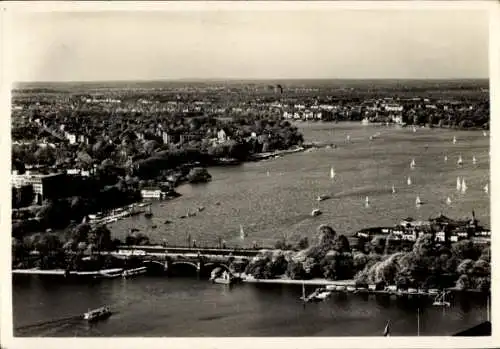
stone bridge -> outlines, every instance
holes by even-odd
[[[110,254],[119,258],[129,258],[133,257],[142,260],[143,264],[153,271],[159,272],[176,273],[180,272],[183,267],[186,272],[190,269],[200,275],[208,275],[214,269],[218,267],[228,270],[232,262],[246,262],[258,254],[260,250],[252,249],[238,249],[204,248],[170,247],[158,246],[120,246],[116,252]]]

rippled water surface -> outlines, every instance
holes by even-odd
[[[433,129],[419,129],[415,134],[412,130],[349,124],[300,124],[306,140],[338,144],[337,149],[325,149],[285,156],[281,158],[234,167],[210,168],[213,182],[202,185],[184,185],[177,189],[183,196],[174,200],[153,205],[154,216],[150,221],[141,216],[118,222],[111,226],[113,233],[122,237],[133,227],[144,231],[155,240],[166,240],[170,243],[183,243],[188,233],[201,244],[215,244],[219,236],[231,244],[247,244],[254,240],[263,245],[272,245],[277,238],[286,234],[290,240],[313,234],[318,224],[327,223],[340,233],[351,234],[358,229],[370,226],[391,225],[408,216],[424,219],[441,212],[451,217],[469,216],[473,209],[483,225],[489,226],[489,196],[481,190],[489,180],[489,138],[476,131],[465,132]],[[486,321],[485,299],[470,296],[453,300],[451,309],[433,308],[430,300],[417,304],[414,299],[405,301],[384,297],[338,294],[326,302],[303,307],[298,300],[302,288],[290,286],[237,285],[233,289],[194,278],[143,277],[127,280],[109,280],[92,284],[52,282],[34,277],[15,277],[13,289],[14,321],[18,336],[360,336],[381,335],[387,320],[392,320],[392,335],[417,335],[417,307],[421,308],[421,335],[448,335]],[[109,304],[118,312],[105,321],[91,326],[73,316],[103,304]],[[469,189],[463,194],[456,191],[456,176],[465,177]],[[204,205],[205,209],[194,217],[183,219],[177,217]],[[244,243],[239,240],[239,224],[243,226],[250,237]],[[319,203],[314,200],[318,194],[331,194],[333,199]],[[325,213],[317,218],[309,217],[313,208],[319,208]],[[415,199],[418,194],[425,204],[416,209]],[[465,166],[457,168],[456,161],[461,153]],[[333,182],[328,176],[332,165],[337,175]],[[371,207],[364,207],[365,196],[370,197]],[[347,134],[351,135],[351,144],[343,143]],[[416,163],[415,170],[408,167],[413,157]],[[380,132],[379,137],[370,142],[369,136]],[[451,197],[452,205],[446,205],[446,197]],[[407,185],[407,176],[412,178],[412,186]],[[163,224],[166,218],[174,222],[168,225]],[[478,160],[477,165],[472,164],[472,155]],[[396,195],[391,192],[391,185],[396,187]],[[453,135],[457,137],[457,144],[452,144]],[[34,323],[41,323],[37,326],[23,327]]]
[[[299,124],[306,141],[337,143],[337,149],[325,149],[289,155],[276,159],[245,164],[241,166],[209,168],[214,180],[210,183],[199,185],[183,185],[177,189],[183,196],[177,199],[153,206],[154,217],[150,220],[141,216],[117,222],[111,226],[114,233],[124,237],[132,227],[141,229],[157,240],[166,240],[170,243],[184,243],[188,234],[200,244],[215,245],[219,236],[231,244],[250,244],[253,240],[264,246],[272,246],[275,240],[285,234],[292,240],[313,234],[318,225],[324,223],[331,225],[337,232],[349,235],[363,227],[393,225],[408,216],[422,220],[441,213],[454,218],[470,216],[472,209],[482,224],[489,226],[489,196],[482,190],[489,181],[489,139],[479,131],[456,131],[437,129],[420,129],[415,133],[410,129],[369,126],[349,123],[339,124],[318,124]],[[464,177],[468,187],[465,195],[456,191],[456,176]],[[206,209],[193,217],[182,219],[177,218],[203,205]],[[241,223],[249,237],[247,242],[239,241],[239,227]],[[318,203],[315,199],[320,194],[332,195],[332,199]],[[309,215],[314,208],[321,208],[323,215],[313,218]],[[417,209],[415,202],[417,194],[425,204]],[[337,173],[333,182],[329,176],[332,165]],[[461,153],[465,165],[458,167],[456,163]],[[345,135],[351,135],[351,144],[345,144]],[[409,169],[412,158],[416,163],[416,169]],[[370,208],[365,207],[365,196],[370,199]],[[371,142],[368,137],[377,133],[381,134]],[[447,196],[453,201],[451,205],[446,204]],[[452,143],[453,136],[457,137],[457,145]],[[477,165],[472,164],[473,155],[477,160]],[[406,185],[409,176],[412,182],[411,186]],[[396,189],[396,194],[392,194],[392,184]],[[174,223],[165,225],[167,219]],[[449,161],[443,161],[446,154]]]

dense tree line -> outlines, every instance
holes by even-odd
[[[329,226],[322,225],[318,229],[314,242],[309,246],[304,238],[295,246],[288,245],[280,240],[276,247],[285,248],[272,251],[263,251],[249,263],[245,272],[257,278],[268,279],[282,277],[300,280],[314,278],[324,278],[332,280],[355,279],[358,284],[396,285],[401,289],[412,287],[421,288],[438,288],[455,286],[460,289],[477,289],[483,291],[489,290],[491,281],[490,258],[490,246],[483,246],[475,244],[468,239],[453,244],[449,247],[435,244],[431,234],[425,234],[418,238],[411,249],[389,254],[384,253],[385,248],[379,249],[381,242],[373,240],[366,251],[352,250],[347,237],[338,234]]]

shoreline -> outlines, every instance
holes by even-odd
[[[356,282],[352,279],[346,280],[338,280],[316,279],[303,280],[283,279],[262,279],[248,278],[244,278],[243,281],[244,283],[265,284],[281,284],[296,285],[300,285],[305,284],[303,285],[324,286],[330,285],[341,286],[354,286]]]

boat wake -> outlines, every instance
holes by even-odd
[[[73,322],[77,320],[81,320],[82,319],[82,315],[76,315],[68,317],[67,317],[49,320],[39,322],[27,325],[25,325],[14,328],[14,332],[30,330],[32,330],[46,326],[60,325],[60,324]]]

